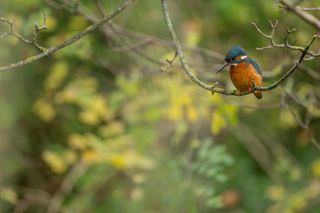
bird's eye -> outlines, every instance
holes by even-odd
[[[235,59],[236,58],[232,58],[231,61],[234,61]]]

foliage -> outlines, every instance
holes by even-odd
[[[249,96],[239,98],[212,95],[193,84],[183,73],[177,61],[168,62],[174,54],[170,45],[156,38],[146,38],[143,45],[132,48],[140,41],[125,34],[134,31],[165,39],[169,38],[161,14],[159,3],[155,1],[136,1],[134,6],[113,21],[119,34],[108,30],[107,37],[100,30],[47,58],[13,72],[0,72],[0,131],[0,164],[2,169],[0,175],[0,211],[43,212],[52,206],[52,200],[61,195],[62,202],[60,207],[62,212],[282,212],[313,212],[320,207],[318,198],[320,193],[320,166],[319,151],[314,149],[311,143],[319,137],[319,119],[320,113],[318,80],[301,71],[283,84],[282,88],[264,93],[264,100],[258,101]],[[186,56],[196,74],[207,82],[214,82],[217,78],[229,88],[233,88],[226,73],[214,75],[215,65],[221,63],[221,58],[209,56],[196,48],[201,47],[222,53],[235,44],[241,44],[271,74],[285,71],[297,53],[278,49],[262,52],[254,51],[255,47],[267,44],[248,22],[257,20],[263,29],[268,29],[267,19],[279,18],[282,26],[296,27],[299,31],[292,39],[303,44],[314,30],[295,17],[283,14],[272,1],[179,1],[171,4],[177,28],[183,42],[197,51],[186,50]],[[17,30],[26,36],[32,36],[34,23],[42,21],[41,9],[45,10],[48,29],[40,35],[39,42],[45,46],[54,45],[77,33],[90,24],[87,19],[68,10],[61,10],[50,7],[43,1],[32,0],[25,4],[18,0],[4,2],[0,9],[2,16],[13,19]],[[0,61],[11,63],[36,51],[12,37],[7,36],[1,39]],[[92,1],[79,1],[91,15],[97,15],[96,6]],[[117,5],[118,1],[100,1],[108,12]],[[309,68],[318,69],[317,62],[305,62]],[[1,24],[0,31],[7,31],[6,26]],[[70,191],[63,188],[63,184],[69,184]],[[76,173],[78,167],[83,169],[83,173]],[[273,77],[264,79],[267,85]],[[295,97],[285,96],[283,90]],[[300,125],[309,119],[308,126]],[[119,26],[127,33],[120,33]],[[67,191],[59,195],[59,190]]]

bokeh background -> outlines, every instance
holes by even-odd
[[[161,11],[160,1],[148,0],[137,0],[129,8],[103,27],[72,45],[44,59],[18,69],[0,73],[0,212],[7,212],[228,212],[267,212],[271,213],[320,212],[320,151],[314,145],[320,137],[320,92],[319,88],[320,76],[318,59],[304,62],[303,66],[277,89],[263,93],[263,100],[256,100],[253,95],[237,97],[213,95],[194,84],[182,71],[177,59],[171,66],[165,61],[174,57],[174,50]],[[170,12],[184,48],[187,59],[195,73],[202,81],[213,84],[218,81],[222,87],[233,88],[227,72],[216,74],[217,67],[223,63],[224,53],[232,46],[237,44],[245,48],[250,56],[258,61],[264,71],[266,85],[276,79],[294,63],[299,53],[288,49],[273,49],[259,51],[255,48],[268,45],[268,41],[259,34],[250,22],[256,22],[261,29],[268,33],[271,29],[268,20],[280,20],[275,39],[281,43],[287,27],[298,29],[289,39],[292,44],[304,46],[316,30],[294,15],[279,8],[276,1],[236,0],[213,1],[207,0],[176,0],[169,2]],[[46,13],[46,24],[49,28],[39,35],[39,43],[46,47],[53,46],[76,34],[102,16],[95,1],[80,1],[1,0],[0,15],[13,21],[17,31],[26,37],[31,38],[35,23],[42,24],[42,10]],[[0,64],[5,65],[37,53],[35,49],[9,35],[0,39]],[[99,1],[106,14],[116,8],[122,1]],[[305,0],[303,6],[320,6],[320,0]],[[9,31],[8,24],[0,23],[0,33]],[[320,46],[317,40],[312,48]]]

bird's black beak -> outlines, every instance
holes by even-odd
[[[227,62],[222,65],[218,70],[216,73],[220,72],[226,67],[234,63],[231,61],[229,62]]]

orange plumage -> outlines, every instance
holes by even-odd
[[[232,81],[234,85],[237,89],[239,94],[246,91],[251,91],[253,86],[253,81],[256,86],[262,86],[262,76],[257,73],[253,65],[248,63],[242,62],[236,65],[232,65],[230,69],[230,76]],[[261,91],[253,91],[254,95],[259,99],[261,99],[262,95]]]
[[[237,94],[239,95],[244,92],[251,92],[254,86],[262,86],[263,81],[262,76],[262,72],[257,62],[247,56],[247,54],[245,50],[239,46],[233,46],[227,53],[225,57],[225,62],[217,72],[222,71],[225,67],[230,66],[230,76],[233,83],[237,89]],[[254,91],[253,93],[257,99],[262,99],[262,91]]]

